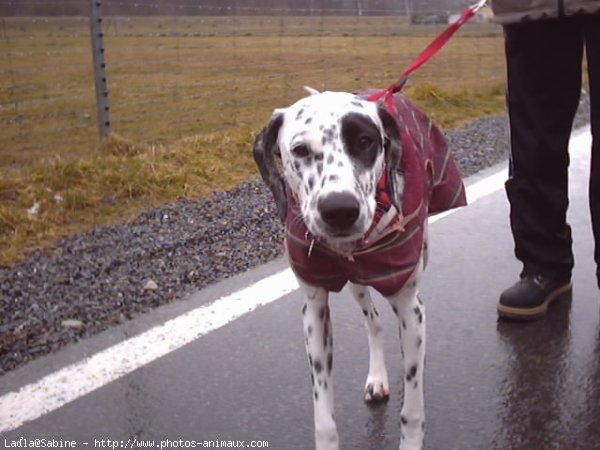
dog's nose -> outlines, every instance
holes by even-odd
[[[347,228],[354,224],[359,217],[360,209],[360,204],[353,194],[346,193],[332,193],[318,200],[318,210],[323,221],[328,225],[336,229],[342,229]]]

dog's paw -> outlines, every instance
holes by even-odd
[[[364,400],[369,403],[380,402],[385,401],[389,399],[389,386],[387,380],[383,380],[379,378],[369,377],[367,380],[365,387]]]
[[[405,439],[401,440],[399,448],[399,450],[422,450],[423,448],[423,440],[422,438],[411,442]]]
[[[421,444],[414,445],[406,444],[401,443],[399,449],[402,450],[422,450],[423,448]]]
[[[401,415],[401,439],[399,449],[402,450],[423,450],[424,432],[424,420],[414,420],[410,421],[406,419],[404,415]]]

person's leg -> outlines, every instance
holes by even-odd
[[[591,111],[592,150],[589,195],[590,206],[593,232],[595,240],[595,251],[594,255],[596,263],[598,287],[600,288],[600,15],[586,17],[585,26],[585,37],[590,89]]]
[[[511,145],[510,177],[505,186],[510,204],[510,222],[515,244],[515,255],[523,264],[522,281],[502,294],[498,308],[500,316],[530,318],[544,314],[549,303],[568,289],[573,265],[571,230],[566,221],[568,202],[568,145],[574,117],[580,98],[583,49],[582,21],[578,19],[559,19],[504,26],[507,64],[507,103],[510,123]]]
[[[523,275],[543,275],[547,277],[569,279],[573,264],[571,232],[566,220],[566,213],[568,205],[568,145],[574,116],[578,105],[581,86],[581,70],[583,51],[583,38],[579,21],[569,20],[549,20],[505,27],[508,83],[507,98],[511,131],[511,175],[506,187],[511,207],[510,219],[514,238],[516,256],[524,265]]]

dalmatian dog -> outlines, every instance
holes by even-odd
[[[302,311],[306,351],[310,367],[313,392],[315,442],[317,450],[335,450],[340,447],[334,412],[333,369],[333,333],[328,301],[330,292],[340,291],[346,283],[363,313],[369,348],[369,367],[364,390],[364,401],[369,402],[384,402],[389,396],[389,381],[382,344],[382,323],[368,288],[372,287],[386,298],[398,319],[404,370],[404,400],[400,417],[400,450],[423,449],[425,422],[423,383],[426,341],[426,323],[425,306],[418,296],[418,284],[427,259],[427,214],[464,205],[464,188],[440,130],[423,114],[399,94],[394,94],[392,109],[383,102],[368,101],[368,93],[320,92],[308,89],[311,94],[288,107],[275,110],[268,125],[255,138],[254,157],[262,177],[273,193],[279,216],[285,225],[285,245],[288,258],[306,299]]]

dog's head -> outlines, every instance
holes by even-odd
[[[354,94],[335,92],[313,93],[288,107],[275,111],[268,126],[256,137],[254,155],[262,177],[273,193],[280,218],[284,221],[287,214],[286,184],[298,201],[302,219],[313,236],[320,238],[335,247],[347,247],[362,238],[369,229],[375,216],[377,184],[385,170],[387,175],[387,189],[393,204],[400,211],[403,181],[399,168],[401,157],[401,144],[395,119],[388,113],[382,104],[368,101]],[[282,175],[274,159],[279,154],[281,158]]]

